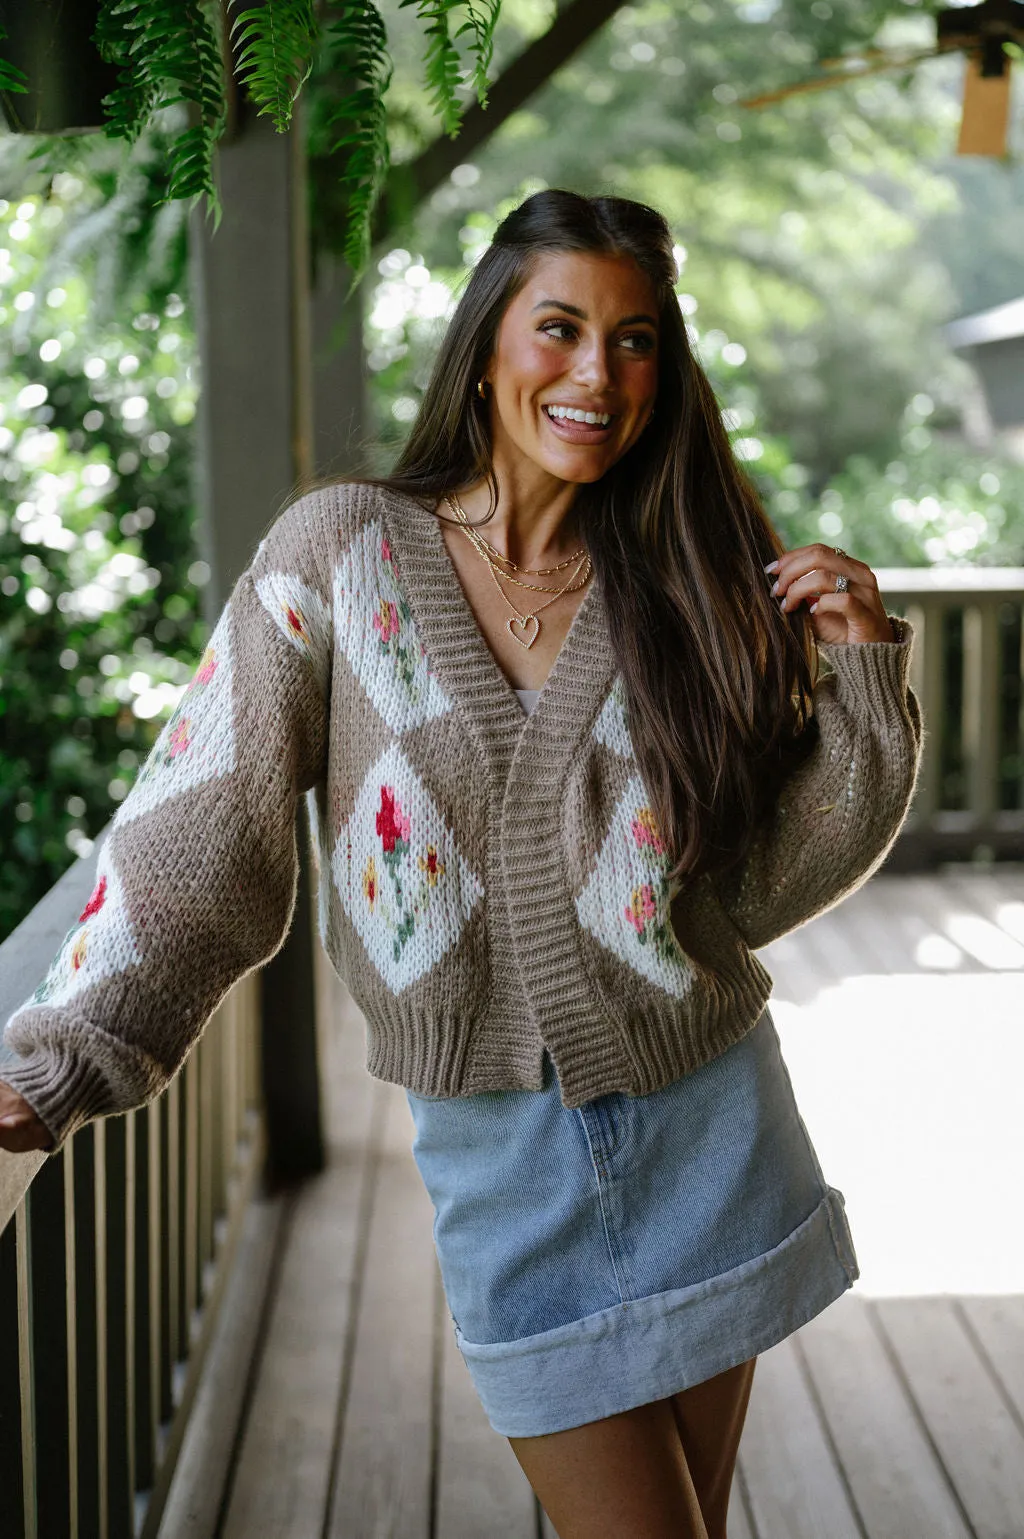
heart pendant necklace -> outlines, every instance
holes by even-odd
[[[499,572],[488,546],[468,520],[468,516],[454,495],[446,494],[445,499],[478,552],[488,567],[495,585],[505,602],[514,612],[505,623],[508,633],[528,651],[537,639],[541,626],[538,616],[540,611],[547,607],[564,593],[578,590],[586,585],[592,573],[592,565],[589,553],[584,549],[574,558],[577,564],[568,581],[560,588],[555,590],[523,582],[506,572]],[[534,611],[526,614],[520,613],[501,587],[499,576],[523,588],[552,593],[552,597]],[[525,567],[517,570],[531,570]]]

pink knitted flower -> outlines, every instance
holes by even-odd
[[[637,849],[642,848],[646,845],[650,846],[656,854],[664,854],[664,845],[661,839],[652,813],[649,807],[644,806],[638,809],[636,816],[632,821],[631,828]]]
[[[218,662],[215,653],[212,648],[207,648],[202,657],[193,679],[193,684],[205,686],[210,682],[218,666]]]
[[[382,642],[386,644],[393,636],[397,636],[400,626],[397,607],[393,602],[382,600],[378,611],[374,616],[373,625],[378,631]]]
[[[656,906],[652,887],[645,883],[633,890],[631,905],[623,909],[624,916],[636,930],[638,935],[642,937],[647,921],[656,915]]]
[[[171,731],[169,742],[169,754],[172,759],[185,752],[190,745],[191,741],[189,734],[191,726],[190,718],[182,718]]]

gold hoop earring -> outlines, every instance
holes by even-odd
[[[485,378],[481,377],[477,383],[477,393],[481,399],[486,399],[485,384]]]

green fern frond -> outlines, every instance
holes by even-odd
[[[461,82],[459,57],[451,35],[449,17],[463,0],[400,0],[399,9],[415,5],[419,17],[425,24],[427,47],[424,61],[428,98],[442,125],[443,131],[453,138],[458,135],[462,109],[456,93]]]
[[[11,92],[27,92],[28,88],[27,78],[21,70],[4,60],[0,58],[0,90]],[[4,40],[8,35],[7,31],[0,23],[0,41]]]
[[[218,16],[216,0],[104,0],[94,38],[103,56],[121,67],[125,83],[103,101],[113,116],[108,132],[134,139],[154,112],[179,102],[193,103],[198,117],[170,143],[167,200],[205,195],[218,228],[221,211],[212,171],[213,151],[226,123],[223,65],[217,35]]]
[[[342,185],[347,194],[347,213],[343,255],[353,273],[353,286],[369,261],[371,218],[390,166],[385,98],[393,71],[384,19],[373,0],[343,0],[326,33],[326,67],[329,73],[353,81],[353,89],[326,109],[324,119],[330,154],[347,147]]]
[[[269,113],[278,132],[284,132],[290,126],[293,105],[312,68],[319,33],[312,0],[269,0],[261,7],[245,11],[236,18],[231,28],[231,38],[241,28],[240,42],[246,44],[236,67],[236,75],[246,86],[251,98],[258,108],[258,114]],[[229,6],[240,1],[228,0]]]
[[[91,37],[102,59],[119,67],[119,83],[102,101],[108,120],[104,130],[109,137],[122,137],[134,144],[148,120],[154,104],[156,93],[153,83],[144,78],[130,58],[133,35],[125,15],[130,6],[123,0],[101,0],[95,29]]]
[[[474,59],[473,83],[480,106],[486,109],[490,67],[493,56],[494,34],[501,7],[501,0],[465,0],[468,17],[456,31],[455,36],[459,37],[467,33],[471,34]]]

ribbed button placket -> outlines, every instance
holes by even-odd
[[[410,496],[386,490],[381,493],[386,527],[396,555],[398,573],[440,684],[456,702],[488,767],[490,790],[487,888],[493,904],[500,890],[507,905],[506,946],[496,945],[492,965],[512,972],[567,1091],[597,1071],[620,1083],[633,1077],[627,1050],[611,1017],[598,1045],[594,1041],[594,1013],[605,1014],[604,1002],[589,976],[562,846],[562,800],[570,766],[609,693],[617,669],[602,596],[596,583],[586,591],[533,711],[525,717],[513,687],[484,638],[460,582],[434,513]]]

